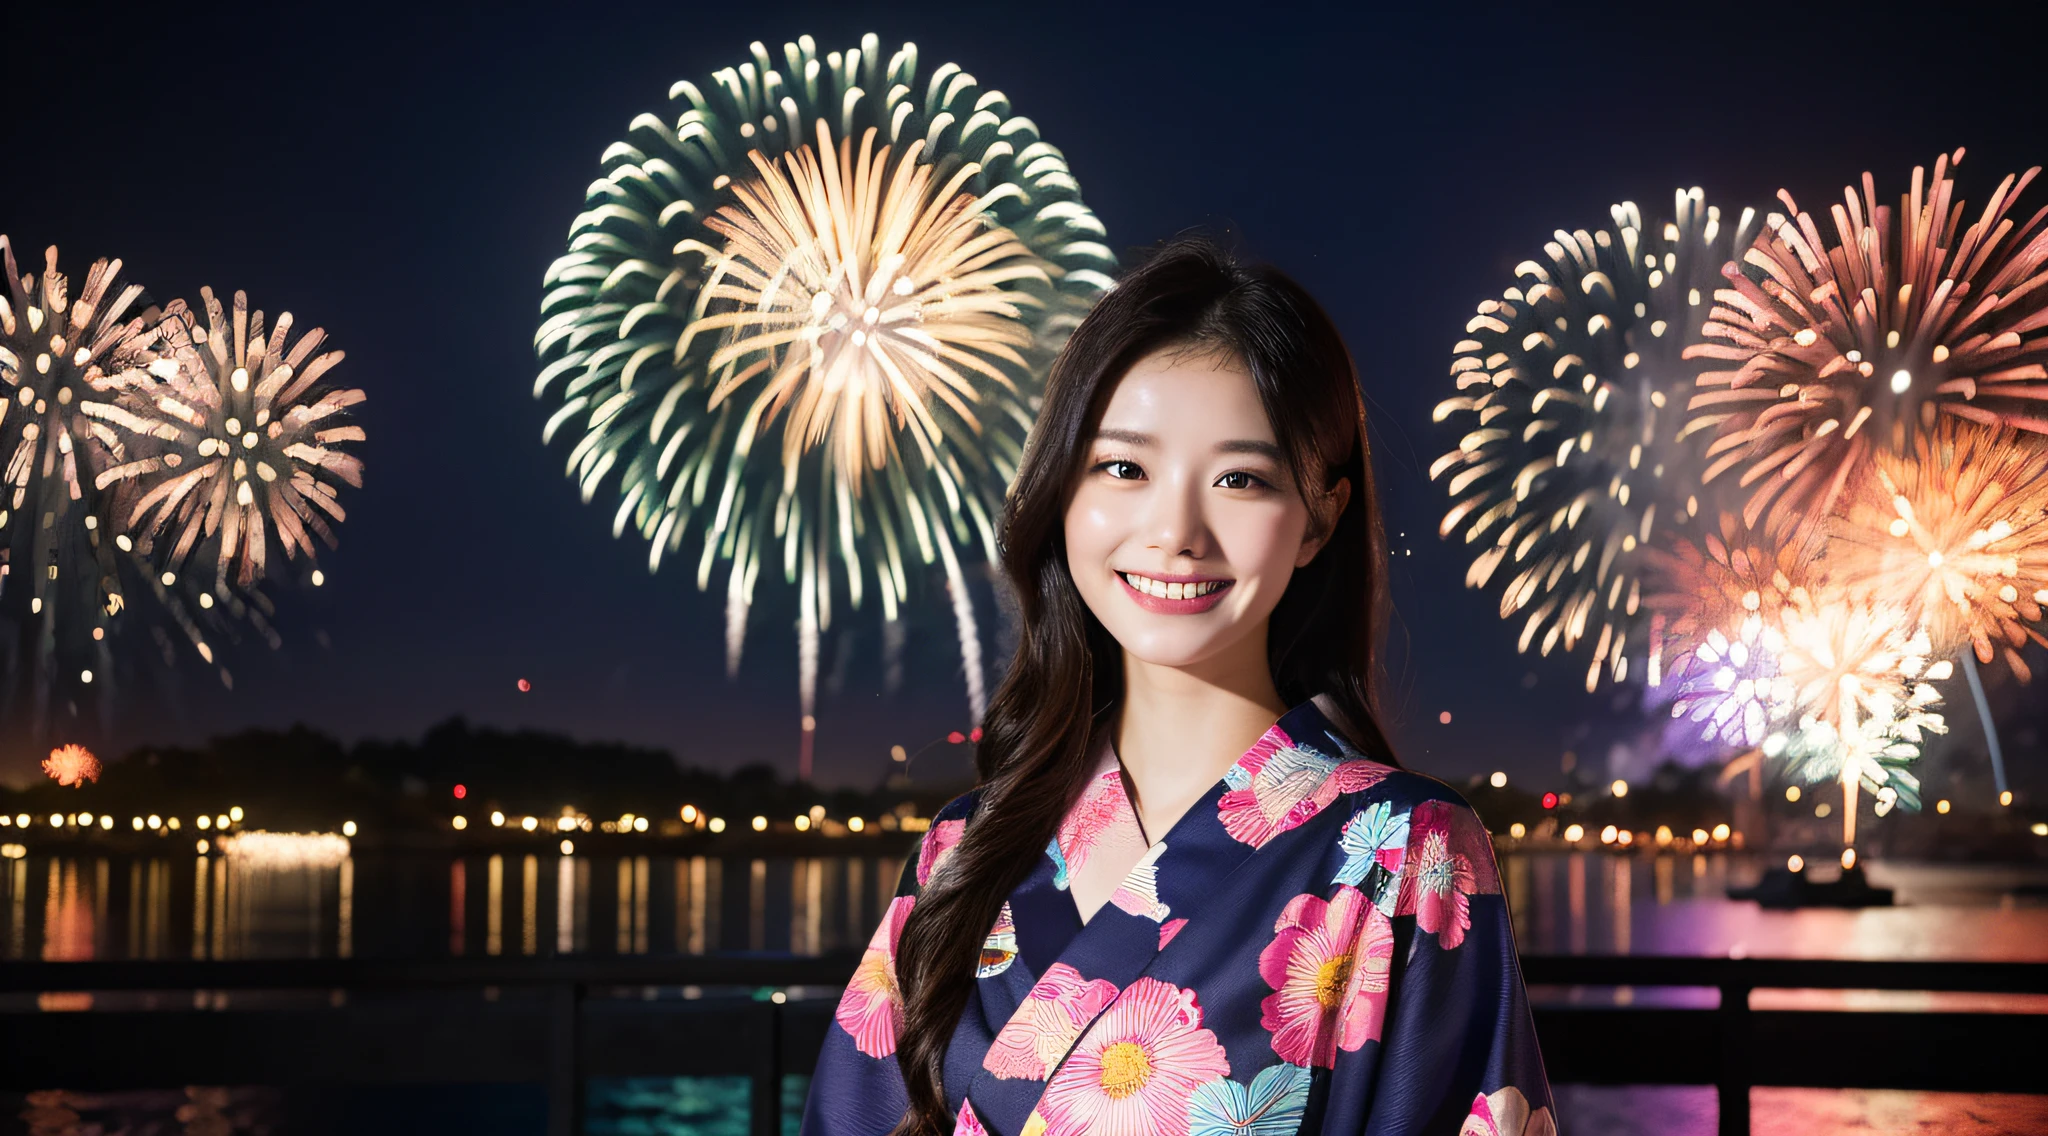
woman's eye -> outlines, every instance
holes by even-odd
[[[1254,475],[1240,471],[1235,471],[1224,475],[1216,483],[1218,487],[1229,489],[1248,489],[1257,487],[1263,483]]]
[[[1110,460],[1097,467],[1114,479],[1137,479],[1143,477],[1143,471],[1133,462],[1122,460]]]

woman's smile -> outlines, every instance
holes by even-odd
[[[1218,578],[1150,576],[1118,570],[1117,575],[1122,582],[1127,596],[1145,610],[1162,614],[1194,614],[1210,610],[1218,604],[1234,581]]]

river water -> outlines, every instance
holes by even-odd
[[[322,864],[284,864],[217,855],[143,859],[35,854],[0,862],[0,959],[46,959],[520,956],[556,953],[637,954],[764,950],[810,954],[865,945],[898,878],[901,861],[891,857],[780,858],[608,857],[535,853],[461,856],[353,856]],[[1756,865],[1737,854],[1627,856],[1578,853],[1503,856],[1503,875],[1524,953],[2048,960],[2048,904],[2036,899],[2048,869],[1874,863],[1872,881],[1898,889],[1899,907],[1768,912],[1724,896],[1726,885],[1754,878]]]

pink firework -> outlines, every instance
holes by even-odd
[[[53,750],[48,758],[42,762],[43,771],[61,786],[82,787],[85,782],[97,782],[102,771],[101,762],[85,747],[75,744],[69,744]]]
[[[1945,417],[2048,435],[2048,337],[2037,334],[2048,322],[2048,209],[2019,222],[2007,215],[2039,167],[2005,179],[1969,223],[1949,172],[1963,151],[1936,159],[1931,179],[1918,167],[1896,217],[1879,199],[1870,173],[1831,210],[1832,237],[1783,190],[1779,195],[1789,213],[1768,218],[1769,233],[1723,271],[1729,286],[1716,291],[1704,342],[1685,354],[1726,366],[1699,375],[1691,428],[1714,430],[1705,481],[1733,473],[1744,490],[1743,519],[1776,532],[1817,526],[1884,445],[1903,453],[1910,435]]]
[[[326,373],[344,358],[340,350],[316,354],[326,335],[316,327],[291,343],[292,316],[284,312],[267,331],[262,311],[250,312],[244,293],[236,292],[231,313],[205,288],[201,290],[207,324],[178,304],[166,312],[166,340],[174,366],[151,368],[157,382],[135,392],[127,407],[150,435],[135,457],[98,475],[101,487],[128,480],[139,488],[128,518],[141,529],[170,543],[162,561],[175,569],[202,543],[211,551],[220,579],[246,588],[266,573],[273,538],[287,558],[315,559],[314,538],[334,547],[334,525],[346,519],[337,487],[361,487],[361,459],[342,447],[366,438],[345,412],[365,399],[363,392],[321,382]]]

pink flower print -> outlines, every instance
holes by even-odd
[[[871,1057],[884,1058],[893,1055],[902,1022],[902,997],[898,987],[894,959],[903,926],[914,904],[914,897],[903,896],[893,899],[835,1011],[835,1022],[852,1037],[858,1050]]]
[[[1105,980],[1087,980],[1067,962],[1054,963],[1029,993],[997,1035],[984,1059],[984,1067],[1000,1079],[1044,1079],[1066,1054],[1080,1034],[1117,996],[1117,986]]]
[[[1055,840],[1070,876],[1085,864],[1090,851],[1106,832],[1131,810],[1119,769],[1111,768],[1096,778],[1084,791],[1063,820]]]
[[[1539,1108],[1532,1112],[1523,1092],[1512,1086],[1507,1086],[1492,1094],[1476,1095],[1470,1113],[1459,1131],[1459,1136],[1556,1136],[1556,1125],[1548,1107]]]
[[[1336,1050],[1355,1051],[1383,1034],[1393,947],[1391,920],[1358,889],[1341,885],[1330,902],[1308,893],[1288,902],[1275,926],[1276,937],[1260,955],[1260,976],[1276,991],[1261,1002],[1261,1026],[1271,1033],[1273,1049],[1283,1060],[1297,1065],[1333,1067]]]
[[[1159,950],[1163,951],[1166,947],[1187,923],[1189,919],[1183,918],[1176,918],[1168,921],[1161,925],[1159,933]]]
[[[924,886],[943,859],[964,836],[965,820],[943,820],[933,824],[921,841],[916,876],[919,887]]]
[[[1454,806],[1442,801],[1429,801],[1416,805],[1410,815],[1410,842],[1403,866],[1396,915],[1416,915],[1418,928],[1438,935],[1440,947],[1451,950],[1460,945],[1470,924],[1469,896],[1477,889],[1471,858],[1453,849]]]
[[[1197,1086],[1230,1072],[1228,1059],[1215,1034],[1201,1025],[1202,1012],[1194,992],[1154,978],[1140,977],[1123,992],[1074,1049],[1048,1085],[1037,1107],[1048,1136],[1189,1136],[1189,1103]]]
[[[1259,848],[1279,834],[1305,823],[1343,793],[1359,791],[1378,783],[1390,772],[1388,767],[1363,759],[1340,761],[1312,748],[1299,746],[1276,724],[1224,775],[1229,788],[1219,803],[1219,816],[1227,832],[1239,841]]]
[[[987,1130],[974,1111],[969,1100],[963,1099],[963,1103],[957,1116],[953,1136],[988,1136]]]

